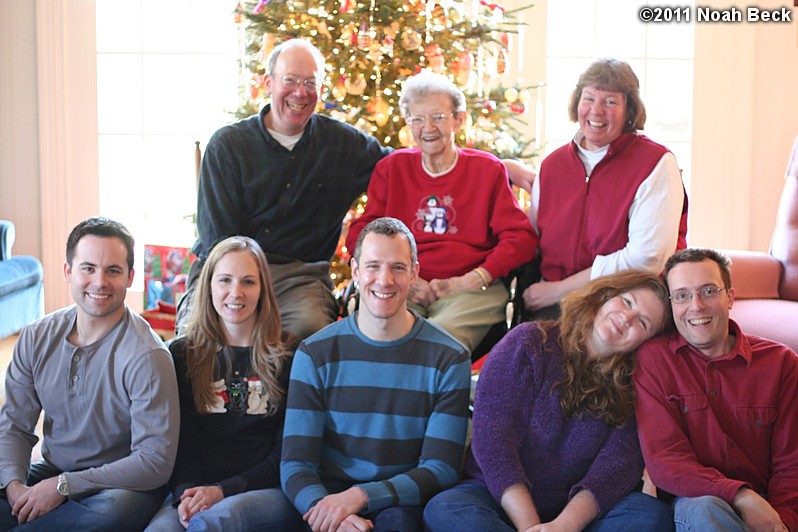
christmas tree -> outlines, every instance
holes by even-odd
[[[266,98],[263,87],[266,59],[274,45],[291,38],[306,38],[321,50],[327,62],[327,77],[320,111],[352,124],[378,138],[383,144],[398,148],[410,146],[411,136],[399,112],[398,103],[403,80],[425,68],[448,75],[464,90],[470,116],[457,144],[491,152],[501,158],[529,158],[535,155],[531,139],[525,139],[521,129],[526,124],[524,114],[538,85],[527,87],[502,84],[501,77],[507,67],[510,36],[521,23],[514,18],[523,8],[509,12],[499,4],[483,0],[456,1],[452,0],[370,0],[261,0],[239,4],[236,20],[243,25],[246,43],[243,61],[248,77],[244,100],[238,114],[242,117],[256,113]]]
[[[327,73],[318,111],[354,125],[379,139],[383,144],[398,148],[411,146],[412,139],[398,106],[403,80],[424,69],[446,74],[462,89],[466,97],[469,116],[456,144],[490,152],[501,158],[527,159],[536,155],[532,139],[524,138],[525,115],[539,85],[521,86],[502,83],[502,76],[506,71],[511,37],[523,24],[514,18],[529,6],[511,11],[489,0],[300,0],[255,0],[240,3],[236,10],[236,22],[240,25],[243,37],[242,69],[244,73],[242,103],[237,115],[242,118],[257,113],[267,98],[264,89],[267,57],[275,45],[292,38],[306,38],[319,48],[326,60]],[[331,277],[338,288],[349,279],[348,256],[342,238],[331,266]],[[367,199],[364,194],[353,206],[344,223],[344,235],[349,220],[363,212]]]

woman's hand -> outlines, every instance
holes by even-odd
[[[192,488],[186,489],[181,496],[181,502],[178,508],[178,516],[181,523],[186,528],[188,523],[193,515],[200,511],[206,510],[223,499],[224,495],[222,489],[218,486],[198,486]]]
[[[536,311],[559,303],[562,296],[560,292],[560,282],[547,282],[542,280],[531,285],[523,292],[523,298],[526,309],[532,311]]]
[[[408,300],[411,302],[426,308],[430,306],[438,297],[433,290],[429,282],[419,277],[415,281],[411,283],[408,295]]]
[[[451,294],[463,291],[480,291],[483,287],[484,281],[480,275],[474,270],[463,275],[444,279],[433,279],[429,284],[433,292],[437,299],[444,297]]]

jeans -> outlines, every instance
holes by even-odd
[[[448,532],[452,530],[480,532],[514,532],[515,528],[509,518],[498,503],[492,497],[486,487],[476,481],[470,480],[461,483],[452,488],[433,497],[427,505],[423,515],[426,528],[431,532],[439,531]],[[673,531],[673,513],[668,505],[650,496],[635,491],[622,499],[601,518],[592,522],[585,530],[592,532],[627,531],[634,532]]]
[[[699,497],[677,497],[673,503],[675,524],[677,532],[685,532],[711,530],[721,530],[725,532],[747,532],[748,528],[731,506],[722,499],[712,496],[703,496]]]
[[[6,497],[0,498],[0,531],[13,529],[20,532],[31,532],[35,531],[50,532],[56,530],[105,531],[121,532],[142,530],[158,509],[166,491],[165,487],[144,492],[122,489],[106,489],[80,499],[71,499],[53,510],[19,527],[16,517],[11,515],[11,508]],[[59,474],[58,470],[44,461],[31,465],[26,485],[31,486],[41,481]]]
[[[146,532],[182,532],[186,529],[190,532],[209,531],[264,531],[287,532],[304,530],[304,521],[279,487],[270,489],[253,490],[226,497],[207,510],[198,512],[190,519],[188,528],[184,529],[178,519],[177,508],[172,506],[173,499],[171,494],[167,496],[161,508],[146,528]]]
[[[383,509],[370,517],[374,525],[373,532],[423,532],[422,515],[422,508],[418,506],[395,506]]]

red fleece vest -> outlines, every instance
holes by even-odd
[[[578,155],[576,145],[572,142],[558,149],[542,162],[540,174],[540,204],[538,212],[538,225],[540,236],[541,274],[548,281],[558,281],[590,267],[597,255],[606,255],[621,249],[627,244],[629,229],[629,211],[639,187],[651,173],[662,157],[669,150],[642,135],[627,133],[612,142],[605,157],[596,166],[588,180],[584,166]],[[687,216],[687,197],[685,193],[677,250],[686,247]]]

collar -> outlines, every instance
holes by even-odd
[[[735,335],[735,344],[729,352],[720,356],[710,359],[705,356],[697,349],[692,346],[676,331],[669,333],[668,338],[669,351],[678,354],[686,355],[691,354],[699,358],[707,363],[711,361],[714,362],[732,360],[738,357],[742,358],[749,367],[752,361],[752,352],[750,343],[745,335],[737,323],[729,318],[729,334]]]

